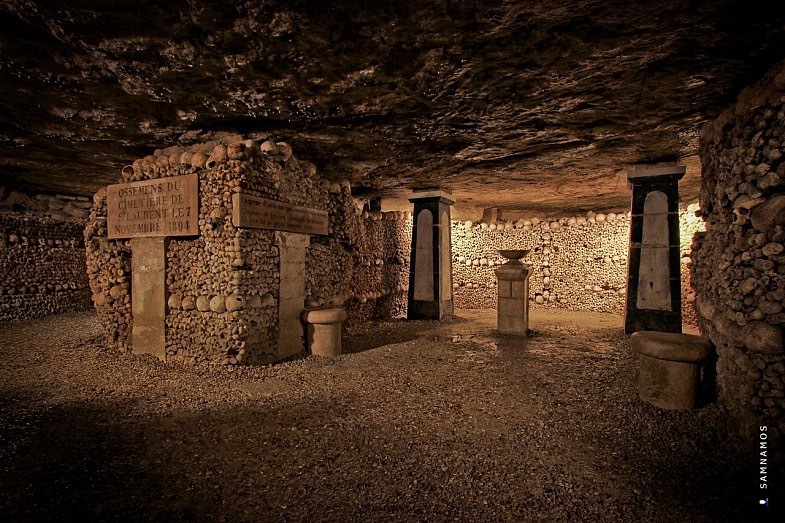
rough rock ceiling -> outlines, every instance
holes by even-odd
[[[689,170],[682,192],[694,197],[699,163],[694,159],[698,127],[730,104],[742,87],[755,81],[769,66],[785,56],[785,3],[778,1],[631,1],[581,0],[496,1],[464,0],[372,2],[355,1],[63,0],[3,0],[0,11],[0,183],[26,189],[89,194],[102,185],[115,182],[121,167],[157,148],[203,141],[225,132],[268,136],[291,143],[299,157],[313,161],[325,177],[351,179],[357,194],[401,195],[401,189],[435,184],[450,187],[461,200],[477,205],[535,209],[548,212],[624,207],[629,203],[623,172],[635,162],[687,159]]]

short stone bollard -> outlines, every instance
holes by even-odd
[[[653,405],[666,409],[692,409],[697,407],[701,380],[701,367],[708,357],[710,352],[709,340],[698,336],[685,334],[650,331],[639,331],[632,334],[630,339],[633,350],[639,354],[639,394],[641,399]]]
[[[306,347],[309,353],[314,355],[327,357],[336,356],[341,354],[341,333],[342,323],[346,318],[346,313],[344,309],[340,308],[307,310],[302,313],[301,318],[305,322],[307,327],[306,338]]]

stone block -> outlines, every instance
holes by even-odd
[[[304,311],[301,316],[307,327],[306,347],[312,355],[328,357],[341,355],[341,333],[342,323],[346,318],[346,313],[344,309],[340,308],[333,308],[331,309],[323,309]]]
[[[482,223],[491,224],[496,224],[498,220],[498,208],[496,207],[485,208],[483,213],[482,220],[481,218]]]
[[[639,378],[639,393],[642,400],[661,408],[668,409],[692,409],[697,407],[697,397],[700,378],[700,367],[695,364],[662,360],[639,354],[640,373]]]
[[[642,400],[664,409],[692,409],[698,407],[702,363],[709,357],[710,347],[708,340],[693,335],[648,331],[641,331],[633,334],[630,339],[633,350],[639,354],[639,395]]]
[[[279,345],[278,358],[283,359],[302,353],[303,348],[303,327],[300,319],[300,315],[303,309],[303,301],[295,299],[283,299],[279,301]]]

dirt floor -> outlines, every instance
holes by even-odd
[[[334,359],[304,358],[270,367],[202,369],[160,362],[150,357],[122,356],[106,348],[94,314],[68,314],[0,328],[0,521],[45,520],[312,521],[753,521],[759,515],[755,455],[745,455],[726,437],[722,415],[716,403],[691,412],[664,411],[640,402],[636,392],[636,366],[618,316],[533,310],[528,339],[494,336],[494,311],[459,311],[457,319],[445,323],[392,321],[350,337],[346,354]]]

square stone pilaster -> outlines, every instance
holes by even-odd
[[[279,253],[279,275],[280,281],[278,311],[278,350],[277,359],[284,359],[300,354],[305,348],[303,324],[300,319],[305,306],[305,298],[306,250],[310,243],[310,235],[276,231],[275,240]]]
[[[453,316],[451,234],[450,208],[454,201],[450,193],[440,190],[429,190],[425,191],[414,191],[409,199],[414,204],[407,319],[439,320]]]
[[[137,354],[151,354],[162,360],[166,360],[166,249],[168,240],[164,237],[141,237],[130,239],[132,268],[131,303],[133,320],[132,335],[132,353]]]
[[[685,173],[683,165],[641,165],[628,172],[628,183],[632,188],[632,197],[625,325],[625,333],[648,330],[680,333],[682,329],[679,216],[678,209],[679,200],[678,183]]]

